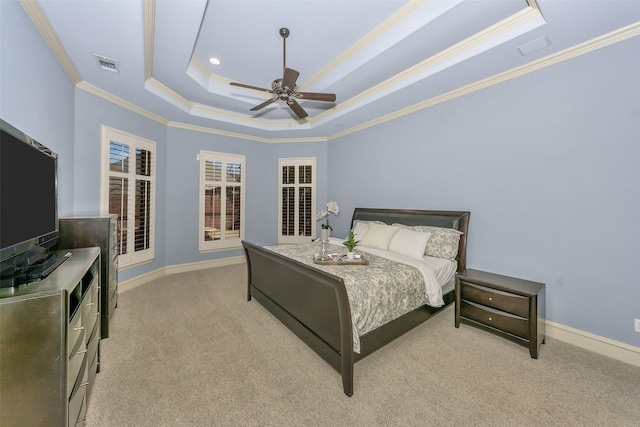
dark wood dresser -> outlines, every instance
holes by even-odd
[[[461,320],[467,321],[471,324],[497,332],[523,345],[528,347],[532,358],[538,358],[540,345],[544,343],[545,335],[545,284],[477,270],[468,269],[464,272],[457,274],[455,284],[455,327],[459,328]]]
[[[59,219],[59,237],[56,248],[61,249],[92,247],[99,247],[101,254],[101,282],[100,286],[101,300],[101,339],[108,338],[110,333],[110,324],[117,306],[118,290],[118,276],[117,215],[113,214],[101,215],[75,216]]]

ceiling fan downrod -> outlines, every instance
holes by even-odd
[[[279,33],[283,39],[283,73],[286,68],[286,39],[289,35],[290,33],[288,29],[286,28],[280,28]]]

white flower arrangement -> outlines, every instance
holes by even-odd
[[[336,201],[331,201],[326,204],[326,210],[319,211],[315,220],[319,221],[324,219],[325,223],[321,225],[322,229],[327,229],[332,230],[332,228],[329,224],[329,213],[333,214],[337,216],[339,213],[339,207]]]

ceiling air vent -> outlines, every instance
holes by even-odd
[[[119,72],[117,62],[117,60],[106,57],[100,55],[94,54],[94,56],[96,60],[99,67],[104,70],[113,72],[117,73]]]
[[[527,55],[534,52],[547,47],[551,45],[551,43],[548,36],[544,36],[524,44],[519,47],[518,49],[523,56]]]

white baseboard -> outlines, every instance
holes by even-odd
[[[640,347],[636,347],[550,321],[546,320],[546,336],[565,342],[632,365],[640,367]],[[219,259],[164,267],[156,270],[119,283],[119,292],[124,292],[167,275],[237,264],[245,262],[245,256],[239,256]]]
[[[596,353],[640,367],[640,347],[635,347],[624,343],[599,336],[560,324],[545,320],[546,336],[577,346]]]
[[[163,267],[128,280],[123,281],[118,283],[118,292],[122,293],[151,281],[168,275],[211,268],[244,263],[246,258],[243,256],[237,256],[235,257],[229,257],[218,259],[191,263],[175,265]]]
[[[212,260],[191,263],[185,264],[175,265],[166,267],[166,275],[185,272],[194,271],[211,268],[245,263],[245,257],[243,254],[242,256],[228,257]]]

